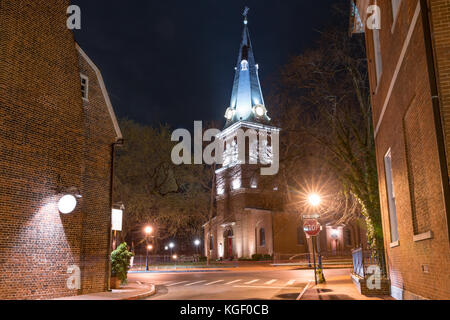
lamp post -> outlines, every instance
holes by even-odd
[[[313,257],[314,270],[315,284],[317,285],[318,281],[317,277],[316,256],[316,247],[317,237],[318,231],[315,236],[311,234]],[[321,196],[317,193],[313,193],[308,195],[308,202],[311,206],[315,208],[319,206],[321,204],[322,200]],[[322,266],[320,254],[319,255],[319,267],[320,277],[320,281],[321,283],[323,278],[324,279],[322,272]],[[312,219],[317,219],[318,215],[313,215]],[[317,220],[312,220],[315,221],[315,226],[319,226]]]
[[[150,252],[153,248],[153,246],[152,245],[147,245],[146,256],[146,271],[149,271],[149,254],[148,256],[149,250]]]
[[[171,255],[173,254],[173,249],[175,246],[175,245],[172,241],[170,244],[169,242],[169,246]]]
[[[153,228],[150,226],[146,226],[144,229],[145,234],[146,238],[145,237],[146,243],[148,243],[148,238],[153,231]],[[146,251],[146,271],[150,270],[149,269],[148,260],[148,255],[149,251],[153,249],[153,246],[151,244],[147,244]]]

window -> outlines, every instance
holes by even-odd
[[[394,23],[395,23],[399,10],[401,2],[401,0],[391,0],[393,16],[393,19]]]
[[[303,226],[299,226],[297,229],[297,244],[300,245],[304,245],[304,235]]]
[[[374,28],[373,33],[374,51],[374,55],[376,74],[376,76],[377,86],[380,81],[380,80],[382,73],[382,63],[381,48],[379,30]]]
[[[389,149],[384,158],[385,168],[386,190],[387,188],[388,205],[390,221],[391,243],[397,242],[399,240],[398,235],[398,228],[396,212],[395,195],[394,191],[393,178],[392,163],[391,150]]]
[[[352,245],[351,238],[351,232],[349,228],[345,228],[344,231],[344,242],[345,246],[350,246]]]
[[[210,250],[214,250],[214,240],[213,235],[210,235]]]
[[[88,100],[88,99],[89,81],[87,76],[81,74],[81,91],[82,97],[84,100]]]
[[[266,229],[262,228],[260,230],[260,246],[265,246],[265,230]]]

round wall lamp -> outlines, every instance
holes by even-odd
[[[69,194],[62,196],[61,198],[58,202],[58,209],[60,213],[64,214],[68,214],[72,213],[75,209],[77,204],[76,196]]]

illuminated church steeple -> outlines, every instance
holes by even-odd
[[[237,63],[230,105],[226,112],[225,117],[227,121],[225,128],[239,121],[244,121],[255,122],[264,124],[268,123],[270,119],[267,114],[260,84],[258,72],[259,66],[256,64],[248,28],[248,21],[247,17],[249,9],[246,7],[244,14],[244,28]]]

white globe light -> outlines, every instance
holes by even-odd
[[[316,206],[320,205],[321,201],[321,197],[317,194],[312,194],[308,196],[308,201],[312,206]]]
[[[200,245],[200,239],[199,241],[198,239],[194,241],[194,243],[196,246]]]
[[[176,245],[174,243],[170,243],[169,246],[171,248],[172,248]]]
[[[60,213],[64,214],[68,214],[74,211],[75,207],[76,209],[77,202],[76,198],[72,195],[64,195],[58,202],[58,209]]]
[[[226,115],[225,116],[227,120],[231,120],[232,119],[234,114],[233,110],[229,108],[226,112]]]

